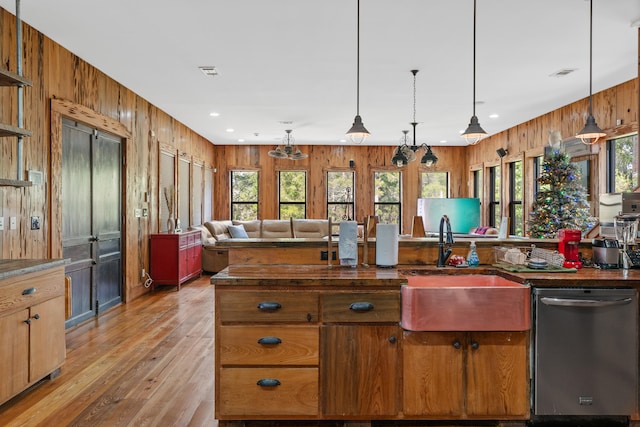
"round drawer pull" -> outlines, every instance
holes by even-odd
[[[350,310],[357,312],[366,312],[370,311],[374,309],[374,305],[372,303],[368,302],[355,302],[350,305]]]
[[[276,302],[263,301],[263,302],[258,303],[257,308],[262,311],[269,312],[277,311],[278,310],[282,307],[280,303]]]
[[[258,344],[265,345],[274,345],[281,344],[282,340],[280,338],[272,336],[265,336],[267,337],[262,337],[258,339]]]
[[[28,295],[33,294],[37,292],[37,289],[34,287],[30,287],[32,288],[28,288],[22,291],[22,295]]]
[[[257,381],[257,385],[263,387],[275,387],[281,385],[280,381],[278,379],[272,378],[264,378]]]

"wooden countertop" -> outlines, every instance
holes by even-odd
[[[11,260],[0,260],[0,280],[6,279],[15,276],[31,273],[48,269],[63,265],[67,262],[63,259],[13,259]]]
[[[379,268],[373,265],[368,268],[360,266],[355,268],[338,266],[314,265],[232,265],[211,277],[211,283],[215,285],[292,286],[372,286],[390,287],[400,286],[406,282],[406,277],[410,275],[424,275],[443,274],[448,275],[495,274],[520,283],[528,283],[534,286],[545,287],[629,287],[640,288],[640,269],[624,270],[620,269],[602,270],[594,268],[583,268],[573,273],[538,272],[516,273],[506,271],[489,265],[463,269],[452,267],[439,268],[431,265],[400,265],[394,268]]]

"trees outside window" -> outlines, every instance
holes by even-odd
[[[489,183],[490,187],[489,192],[489,225],[495,227],[499,227],[501,222],[500,202],[501,186],[501,167],[498,165],[489,168]]]
[[[327,218],[331,218],[333,224],[342,221],[350,221],[354,220],[354,213],[355,209],[354,202],[355,175],[353,171],[327,171]]]
[[[638,169],[639,165],[638,152],[638,135],[634,134],[614,139],[607,141],[607,192],[632,192],[639,186]]]
[[[421,181],[420,198],[446,198],[449,196],[448,185],[448,172],[421,172]]]
[[[524,236],[524,218],[523,195],[524,191],[523,186],[523,172],[522,161],[516,161],[509,164],[509,215],[511,219],[509,229],[510,234],[518,236]]]
[[[286,219],[292,218],[296,219],[302,219],[306,218],[306,171],[279,171],[279,219]]]
[[[231,220],[249,220],[258,219],[258,171],[245,171],[233,170],[231,173]]]
[[[397,224],[400,231],[402,229],[401,220],[401,172],[397,171],[380,171],[374,173],[374,215],[377,215],[380,223]]]

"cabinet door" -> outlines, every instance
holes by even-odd
[[[190,263],[189,256],[188,235],[181,235],[179,241],[178,253],[179,267],[178,278],[181,283],[189,275],[189,271]]]
[[[399,412],[400,386],[400,343],[401,331],[398,326],[370,325],[331,325],[322,327],[321,336],[321,358],[322,398],[323,416],[370,416],[395,415]]]
[[[527,364],[527,332],[474,332],[469,334],[468,351],[467,382],[468,386],[467,399],[467,415],[472,416],[489,416],[493,417],[506,416],[527,416],[529,411],[528,373]]]
[[[404,332],[403,343],[404,409],[405,415],[431,416],[447,418],[464,414],[464,340],[467,335],[463,332]]]
[[[28,319],[29,313],[27,308],[16,313],[2,317],[0,317],[0,359],[3,363],[0,363],[0,404],[25,388],[29,382],[28,374],[29,334],[29,326],[24,321]]]
[[[64,319],[65,321],[65,310],[64,297],[60,296],[33,306],[30,310],[30,346],[31,344],[29,378],[30,382],[38,381],[62,365],[66,355],[65,334]]]

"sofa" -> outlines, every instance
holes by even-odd
[[[202,251],[202,268],[205,272],[216,273],[228,266],[228,249],[215,245],[218,241],[235,238],[325,238],[329,233],[329,221],[325,219],[294,219],[286,220],[266,219],[261,220],[236,221],[226,220],[214,220],[208,221],[201,225],[192,226],[191,229],[197,229],[201,231],[203,244]]]

